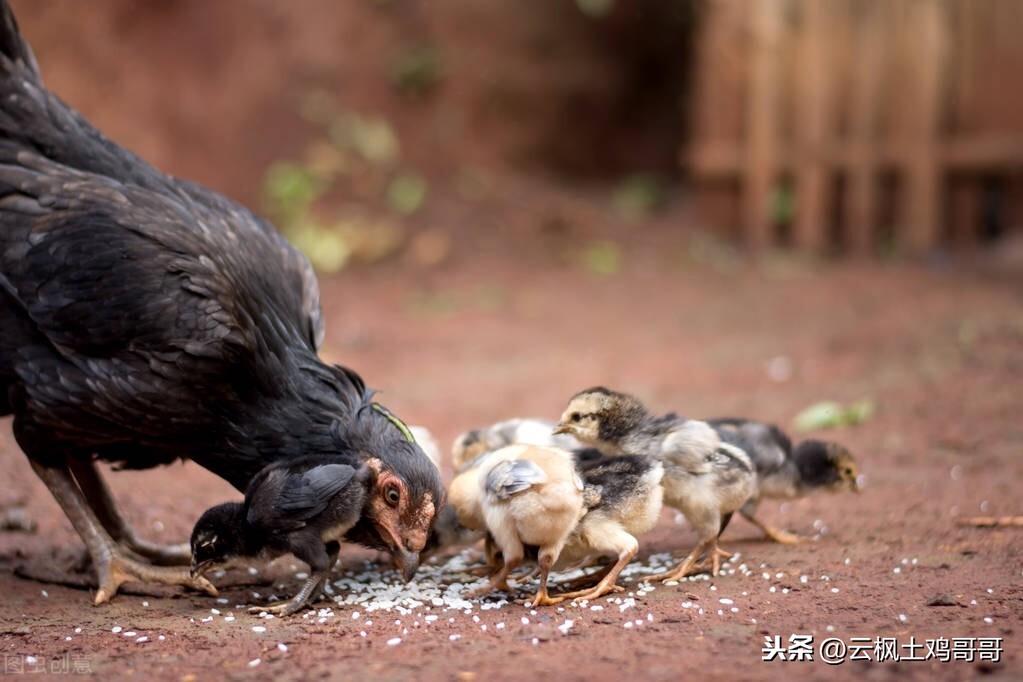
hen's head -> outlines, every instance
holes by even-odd
[[[386,460],[372,456],[366,463],[375,474],[364,509],[363,520],[347,535],[357,542],[390,551],[405,582],[411,580],[420,563],[419,555],[425,548],[438,513],[444,503],[444,491],[438,469],[415,443],[410,442],[401,447],[392,447]]]

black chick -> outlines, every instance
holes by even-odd
[[[267,463],[346,449],[373,453],[403,482],[408,524],[395,538],[380,536],[372,523],[356,524],[359,540],[409,556],[430,525],[443,493],[438,470],[410,440],[408,429],[371,401],[371,395],[355,372],[323,364],[316,355],[323,333],[316,279],[308,262],[265,221],[213,191],[166,175],[109,140],[43,86],[31,48],[22,40],[7,1],[0,0],[0,330],[0,415],[14,414],[14,437],[85,543],[100,581],[95,603],[105,602],[128,580],[186,585],[215,592],[207,580],[188,575],[188,547],[164,548],[141,541],[123,520],[93,462],[99,459],[127,469],[146,469],[188,457],[243,490]]]
[[[202,575],[214,567],[229,565],[240,558],[270,560],[288,552],[308,564],[312,573],[294,598],[281,604],[267,607],[254,607],[252,611],[267,611],[286,616],[299,610],[316,599],[339,553],[340,543],[362,518],[376,525],[379,535],[393,538],[400,551],[412,555],[412,551],[400,546],[400,528],[407,523],[401,516],[411,511],[402,507],[402,485],[400,479],[380,460],[368,454],[360,456],[314,456],[273,463],[262,470],[250,483],[243,503],[226,503],[207,510],[195,525],[191,538],[193,575]],[[415,570],[415,556],[409,556],[400,561],[403,580],[410,580]]]
[[[742,507],[755,492],[756,472],[748,456],[739,448],[724,442],[706,422],[669,415],[658,417],[650,414],[643,404],[633,396],[597,386],[572,396],[556,431],[570,434],[603,452],[654,457],[664,463],[664,503],[682,512],[699,537],[699,542],[689,555],[672,570],[650,579],[677,580],[691,573],[704,551],[712,563],[712,575],[718,574],[721,555],[729,555],[717,545],[719,535],[727,525],[733,513]]]
[[[747,453],[757,469],[757,491],[739,510],[742,516],[762,530],[769,539],[780,543],[791,544],[801,540],[800,536],[768,525],[755,517],[761,498],[791,499],[799,498],[816,491],[838,492],[847,491],[860,492],[858,481],[858,467],[852,454],[839,443],[814,440],[801,441],[794,449],[788,435],[775,425],[749,419],[735,418],[716,418],[707,420],[723,440],[743,449]]]

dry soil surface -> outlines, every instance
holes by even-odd
[[[766,519],[812,538],[794,547],[765,542],[740,518],[726,530],[723,545],[739,554],[725,574],[670,586],[640,584],[638,571],[622,582],[628,591],[588,604],[538,609],[491,599],[449,609],[450,601],[392,604],[399,594],[428,595],[442,582],[456,580],[454,565],[440,556],[407,591],[381,589],[367,601],[268,621],[238,607],[293,592],[301,582],[287,560],[255,574],[231,573],[219,599],[171,590],[119,595],[109,604],[93,607],[89,590],[39,582],[15,575],[23,566],[67,576],[81,543],[14,443],[7,419],[0,434],[0,507],[23,510],[36,532],[0,531],[0,652],[6,672],[77,670],[110,679],[320,678],[437,680],[538,679],[775,679],[798,674],[845,679],[1019,679],[1023,674],[1023,528],[961,526],[968,517],[1022,514],[1019,492],[1023,474],[1023,314],[1020,285],[973,272],[852,264],[821,268],[794,261],[769,260],[728,274],[692,261],[672,241],[626,251],[620,273],[607,277],[550,259],[458,258],[433,271],[392,265],[346,272],[322,282],[328,329],[325,355],[357,368],[399,416],[432,429],[443,449],[464,429],[523,414],[555,418],[572,392],[599,383],[636,393],[656,408],[697,416],[750,415],[787,425],[802,408],[821,400],[873,400],[877,411],[864,424],[812,434],[842,441],[857,455],[866,479],[864,492],[761,505]],[[143,534],[160,541],[183,541],[203,508],[238,495],[222,481],[193,464],[137,473],[114,472],[108,476],[125,511]],[[667,509],[655,531],[642,538],[638,568],[689,550],[695,536]],[[344,550],[336,575],[352,572],[356,584],[395,579],[373,552]],[[846,661],[833,666],[821,660],[844,650]],[[782,653],[763,661],[776,637]]]

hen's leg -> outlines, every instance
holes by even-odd
[[[48,467],[31,460],[34,471],[47,486],[85,544],[92,560],[99,584],[94,603],[99,604],[110,600],[122,584],[132,581],[184,586],[216,595],[217,591],[209,581],[202,577],[192,577],[186,568],[154,566],[143,563],[132,557],[114,542],[97,518],[67,467]]]
[[[116,503],[108,486],[92,461],[71,460],[70,468],[81,490],[103,527],[115,541],[138,555],[160,565],[188,565],[190,561],[190,548],[188,544],[165,546],[155,544],[138,537],[119,511]]]

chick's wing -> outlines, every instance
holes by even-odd
[[[269,530],[290,530],[300,528],[325,510],[333,497],[339,493],[354,477],[357,469],[347,464],[332,463],[319,465],[304,471],[282,471],[268,477],[266,482],[255,490],[250,498],[246,519],[254,527]]]
[[[500,500],[504,500],[516,494],[548,481],[548,476],[539,465],[529,460],[523,459],[519,460],[508,460],[497,463],[488,473],[485,484],[487,491],[495,496]]]

